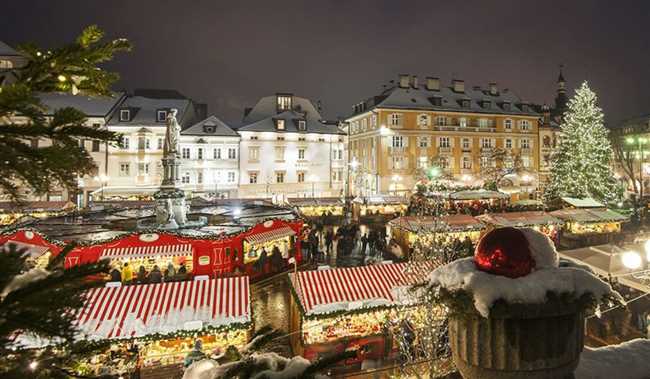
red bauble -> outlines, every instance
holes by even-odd
[[[481,270],[492,274],[515,278],[527,275],[535,268],[535,261],[532,255],[528,240],[525,235],[521,230],[510,227],[505,227],[492,230],[482,237],[476,249],[474,258],[477,268]]]

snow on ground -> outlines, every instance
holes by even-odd
[[[617,345],[612,345],[594,349],[586,347],[581,356],[579,365],[575,372],[575,379],[646,379],[650,378],[650,340],[646,339],[636,339]]]
[[[296,356],[292,358],[286,358],[274,353],[261,353],[250,356],[257,363],[264,363],[271,369],[262,371],[254,375],[252,379],[266,378],[271,379],[296,379],[300,378],[302,374],[310,365],[310,361],[300,356]],[[209,359],[205,359],[194,363],[186,369],[182,379],[225,379],[225,374],[236,362],[227,363],[220,366],[216,361]],[[281,366],[282,370],[278,371]]]
[[[473,257],[458,260],[434,270],[428,278],[432,285],[439,285],[450,291],[464,290],[473,294],[475,308],[484,317],[488,317],[490,308],[497,300],[502,299],[510,303],[538,304],[546,302],[546,294],[550,291],[558,294],[567,293],[573,293],[577,298],[589,292],[598,299],[608,294],[616,296],[623,302],[621,296],[612,290],[611,286],[585,270],[571,267],[545,268],[534,271],[528,275],[517,278],[511,278],[490,274],[477,269]]]

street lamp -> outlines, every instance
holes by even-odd
[[[638,252],[634,251],[628,251],[624,253],[623,253],[621,257],[622,262],[625,267],[629,269],[637,269],[641,267],[642,265],[642,260],[641,256]]]

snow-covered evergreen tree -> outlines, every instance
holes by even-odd
[[[617,200],[620,195],[620,190],[611,167],[612,149],[608,136],[608,131],[603,124],[604,116],[602,110],[597,104],[597,97],[585,81],[570,100],[561,125],[562,136],[559,148],[552,158],[550,182],[545,191],[545,200],[551,201],[564,196],[580,198],[591,197],[597,200],[608,202]]]

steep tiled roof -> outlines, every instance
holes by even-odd
[[[277,111],[277,105],[276,96],[271,96],[263,97],[244,118],[242,126],[236,130],[243,131],[273,132],[277,131],[275,120],[280,119],[285,120],[285,128],[284,132],[304,132],[298,130],[298,121],[303,119],[306,123],[305,133],[330,134],[344,134],[336,125],[326,124],[322,119],[320,114],[309,99],[293,96],[292,99],[292,109],[279,113]]]
[[[182,135],[197,136],[231,136],[236,137],[239,135],[235,131],[222,121],[213,115],[185,129],[181,133]],[[205,131],[210,129],[214,132]]]
[[[194,122],[194,113],[192,107],[191,100],[187,99],[173,99],[150,98],[139,96],[128,96],[111,118],[107,124],[114,126],[137,126],[159,124],[164,125],[166,122],[157,120],[157,111],[162,110],[177,109],[178,111],[176,118],[183,129],[189,126]],[[130,121],[120,121],[119,110],[123,109],[128,109],[131,113]]]
[[[21,54],[7,44],[1,41],[0,42],[0,56],[21,56]]]
[[[71,107],[81,111],[88,117],[108,117],[113,109],[120,104],[124,98],[124,93],[114,93],[113,96],[97,96],[73,95],[70,93],[41,93],[37,95],[45,107],[45,115],[51,115],[57,110],[62,108]]]

